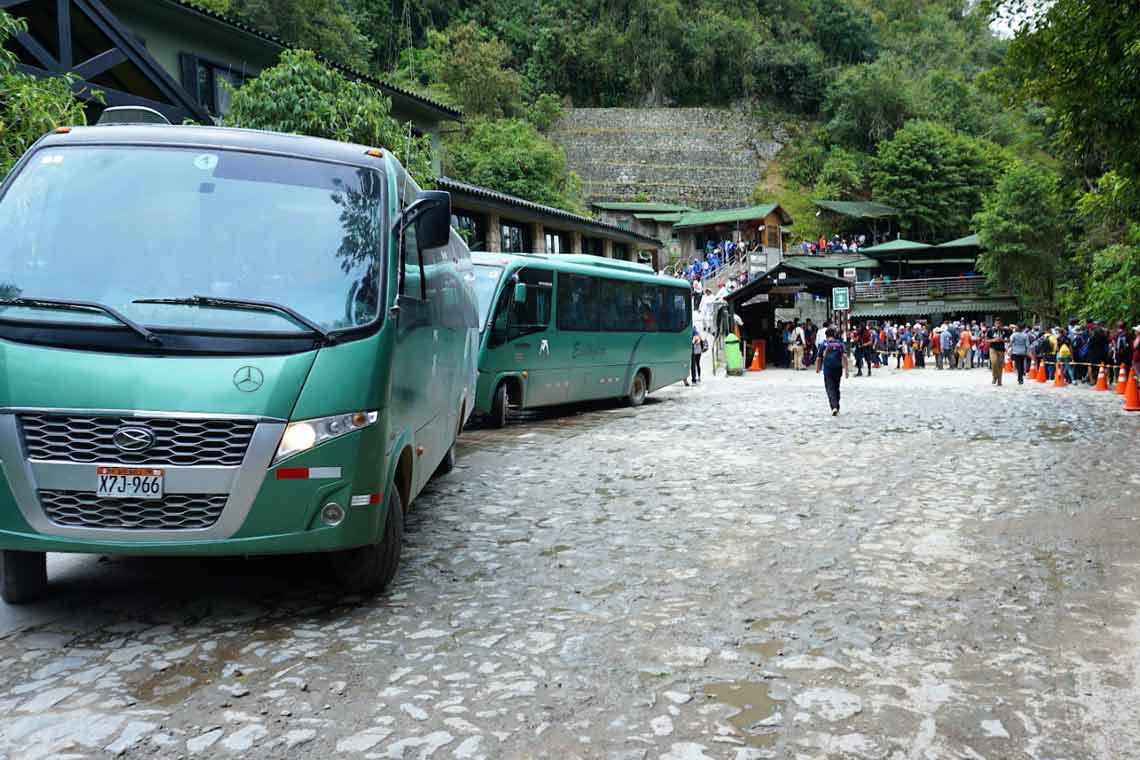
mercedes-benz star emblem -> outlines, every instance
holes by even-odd
[[[149,428],[137,426],[127,426],[117,429],[113,434],[112,439],[117,448],[124,452],[133,453],[139,453],[149,450],[155,443],[155,435]]]
[[[252,366],[247,365],[239,368],[233,375],[233,383],[238,390],[244,392],[252,392],[258,390],[262,385],[264,381],[263,373],[257,368]]]

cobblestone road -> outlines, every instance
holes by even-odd
[[[666,390],[638,411],[609,406],[539,416],[501,431],[468,430],[458,470],[430,486],[410,519],[404,565],[393,589],[374,601],[335,596],[322,585],[322,563],[303,559],[232,561],[55,560],[55,598],[31,610],[10,611],[0,647],[0,756],[499,758],[1140,758],[1140,609],[1140,471],[1136,468],[1140,415],[1123,416],[1116,395],[1038,385],[991,388],[986,372],[881,373],[845,383],[844,413],[832,419],[815,373],[774,372]]]

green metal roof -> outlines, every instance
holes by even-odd
[[[972,234],[967,236],[940,244],[935,247],[942,248],[976,248],[980,247],[980,241],[977,234]]]
[[[885,204],[867,201],[848,201],[814,200],[813,204],[826,210],[845,216],[867,219],[874,219],[899,216],[898,210]]]
[[[633,214],[634,218],[643,221],[648,221],[664,223],[675,223],[683,216],[683,212],[673,212],[669,213],[637,213]]]
[[[590,205],[603,210],[654,213],[684,212],[695,211],[692,207],[668,203],[646,202],[605,201],[607,202],[595,202]]]
[[[748,207],[686,213],[674,226],[678,228],[698,227],[732,223],[746,221],[761,220],[774,212],[779,212],[783,223],[789,224],[793,221],[778,204],[766,204]]]
[[[878,254],[898,253],[902,252],[917,251],[934,247],[932,245],[903,239],[902,238],[867,248],[861,249],[863,254],[871,256]]]
[[[879,260],[864,256],[845,254],[829,254],[827,255],[800,255],[786,256],[784,260],[796,266],[815,270],[826,269],[840,269],[850,267],[860,269],[880,268],[883,264]]]
[[[928,302],[896,302],[892,303],[870,302],[863,304],[856,303],[850,314],[850,318],[865,318],[914,315],[927,315],[935,313],[951,314],[962,313],[998,313],[1019,311],[1020,307],[1015,301],[1008,299],[995,299],[991,300],[953,300],[932,304]]]

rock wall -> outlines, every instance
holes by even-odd
[[[703,108],[581,108],[568,110],[552,131],[552,138],[564,147],[570,168],[581,177],[587,200],[629,200],[641,194],[655,201],[680,203],[703,209],[710,209],[749,205],[764,168],[790,139],[786,128],[743,110]]]

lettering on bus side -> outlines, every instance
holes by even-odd
[[[575,342],[572,351],[572,358],[591,357],[599,357],[604,356],[606,352],[606,348],[602,346],[588,344],[584,344],[580,342]]]

